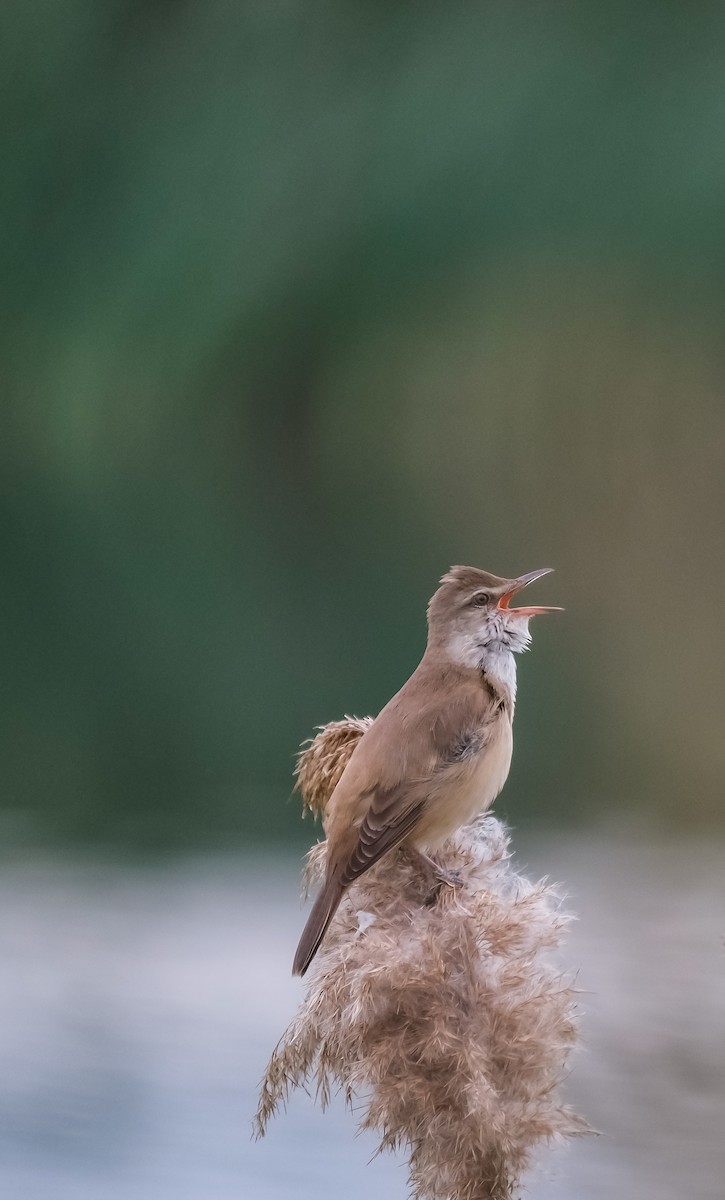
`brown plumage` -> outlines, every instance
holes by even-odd
[[[304,975],[348,886],[401,843],[425,854],[436,849],[458,828],[469,823],[491,804],[502,788],[510,769],[515,688],[514,653],[528,646],[528,619],[544,609],[510,609],[510,597],[544,571],[508,580],[471,567],[455,567],[445,575],[428,608],[428,644],[422,660],[412,676],[359,738],[325,808],[324,823],[328,847],[325,879],[302,935],[294,960],[293,974]]]

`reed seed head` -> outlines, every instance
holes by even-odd
[[[388,855],[349,888],[306,979],[306,993],[299,1012],[274,1051],[263,1081],[255,1128],[260,1136],[291,1088],[314,1081],[323,1108],[335,1089],[362,1106],[359,1126],[377,1131],[381,1149],[401,1147],[408,1156],[411,1196],[416,1200],[509,1200],[539,1145],[589,1131],[586,1123],[562,1103],[557,1094],[576,1035],[574,990],[556,966],[551,953],[560,943],[570,918],[562,912],[557,889],[544,882],[531,882],[513,868],[506,829],[490,814],[450,839],[439,856],[447,868],[457,872],[462,882],[455,890],[444,886],[434,895],[415,855],[402,850]],[[351,719],[325,727],[300,757],[298,780],[306,806],[319,813],[367,722]],[[326,846],[321,842],[309,855],[308,869],[315,879],[323,874]]]

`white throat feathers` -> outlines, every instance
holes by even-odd
[[[516,700],[517,674],[515,655],[528,649],[531,642],[531,636],[528,626],[528,619],[518,617],[515,621],[502,619],[488,625],[484,637],[459,630],[452,635],[447,648],[451,661],[465,667],[481,670],[505,686],[509,692],[513,706]]]
[[[517,670],[515,657],[512,651],[499,645],[495,644],[485,648],[480,664],[480,668],[497,681],[505,686],[510,693],[512,708],[515,704],[517,691]]]

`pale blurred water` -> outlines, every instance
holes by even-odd
[[[375,1142],[354,1135],[354,1121],[340,1103],[323,1116],[307,1096],[296,1096],[262,1143],[250,1141],[250,1122],[265,1061],[295,1009],[303,985],[289,976],[289,963],[303,917],[297,893],[297,861],[260,855],[138,867],[41,859],[4,864],[0,878],[0,1193],[7,1200],[302,1200],[324,1196],[402,1200],[407,1194],[404,1166],[388,1156],[369,1163]],[[721,1200],[725,1193],[725,856],[718,842],[649,844],[605,836],[527,839],[520,856],[533,872],[564,881],[578,916],[562,960],[579,971],[584,1049],[575,1056],[567,1095],[602,1133],[564,1151],[546,1152],[526,1192],[534,1200]]]

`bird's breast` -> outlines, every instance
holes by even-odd
[[[510,768],[513,746],[512,727],[508,714],[502,713],[480,751],[446,768],[433,783],[426,808],[419,824],[409,840],[421,849],[432,850],[438,847],[456,830],[470,823],[491,805],[505,784]]]

